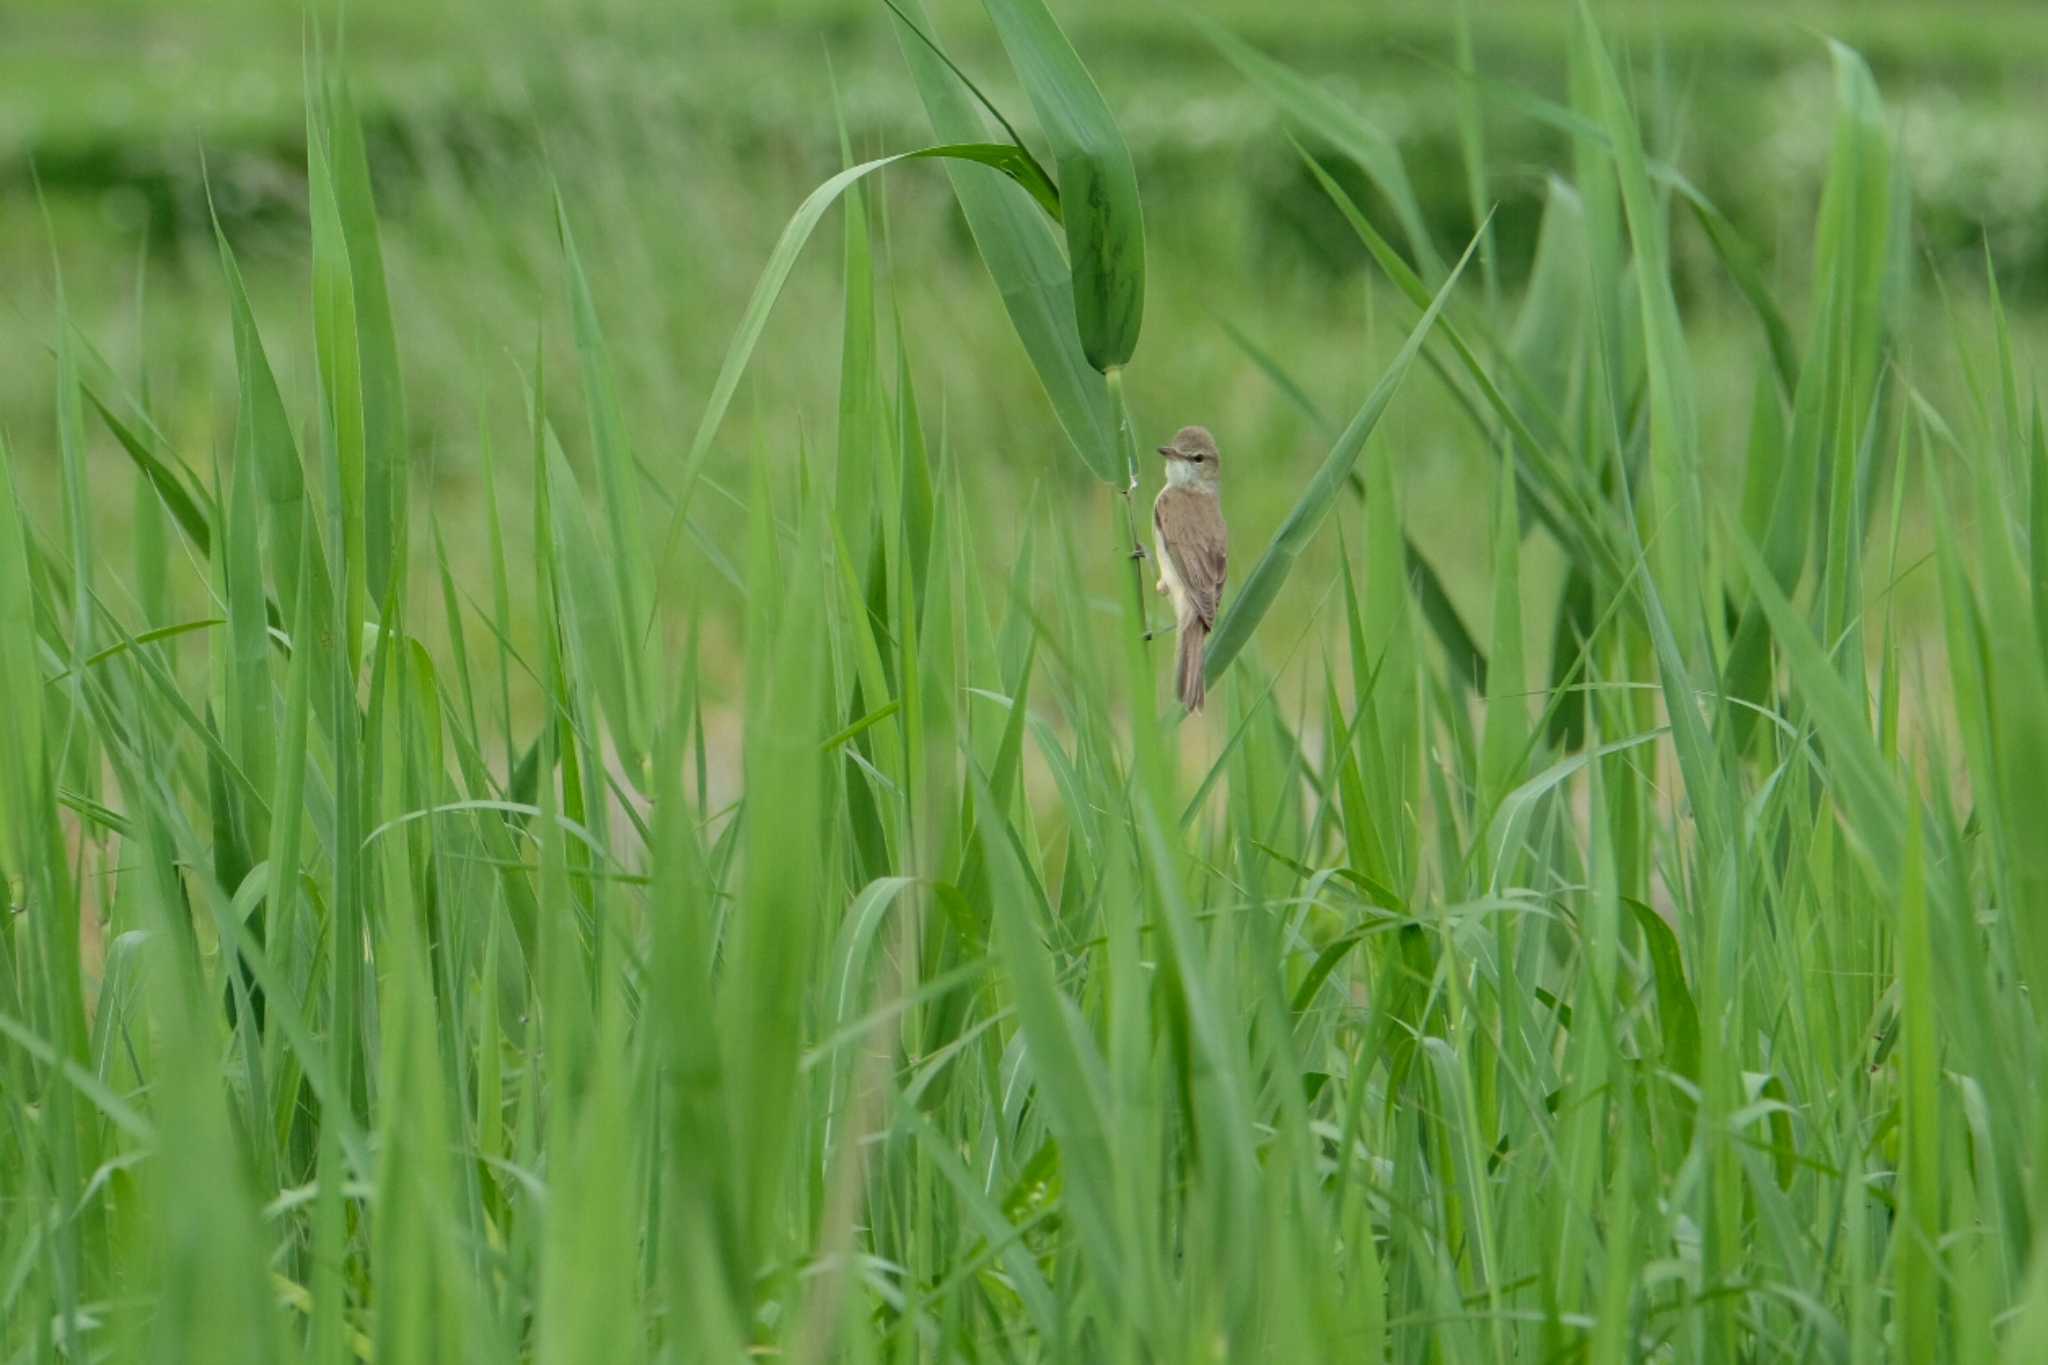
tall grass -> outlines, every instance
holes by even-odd
[[[1125,580],[1130,510],[1110,484],[1095,525],[980,500],[951,441],[891,309],[883,200],[852,168],[805,207],[772,260],[697,439],[675,469],[626,424],[570,196],[556,210],[579,372],[526,365],[527,413],[484,423],[488,582],[456,578],[434,506],[408,500],[403,334],[383,276],[370,169],[345,86],[317,64],[307,78],[315,395],[293,413],[223,236],[240,398],[230,459],[180,450],[81,334],[56,335],[59,508],[23,505],[20,450],[0,449],[0,845],[0,1358],[402,1361],[2038,1360],[2048,1348],[2048,1260],[2032,1254],[2045,1124],[2037,1001],[2048,986],[2048,859],[2037,780],[2048,767],[2048,427],[2009,335],[1959,336],[1977,401],[1939,412],[1895,344],[1911,274],[1909,195],[1870,73],[1836,46],[1836,140],[1806,285],[1782,301],[1724,217],[1643,143],[1626,72],[1581,17],[1566,100],[1521,105],[1568,133],[1526,294],[1470,286],[1419,230],[1397,145],[1327,93],[1218,29],[1208,35],[1296,123],[1315,167],[1355,158],[1406,233],[1407,256],[1322,177],[1413,312],[1410,338],[1267,548],[1240,525],[1240,575],[1209,658],[1218,703],[1198,722],[1169,711]],[[1135,197],[1075,236],[1076,185],[1130,173],[1084,70],[1035,2],[989,2],[1052,141],[1056,188],[1035,156],[992,142],[911,2],[894,19],[979,247],[1083,463],[1117,481],[1135,433],[1115,376],[1137,346]],[[737,566],[674,533],[795,253],[843,193],[841,391],[833,446],[756,452],[748,487],[714,492],[744,528]],[[1408,575],[1399,448],[1373,432],[1381,411],[1423,382],[1452,391],[1498,474],[1470,503],[1493,548],[1486,646]],[[1712,489],[1670,238],[1696,219],[1754,313],[1755,395],[1739,496]],[[143,491],[133,548],[97,541],[88,414],[127,455]],[[706,734],[709,695],[735,687],[745,722],[735,775]],[[1938,640],[1901,621],[1895,590],[1913,574],[1938,578]],[[1524,590],[1523,551],[1544,541],[1568,566],[1557,602]],[[741,622],[737,676],[704,663],[703,634],[726,614]],[[1308,637],[1259,629],[1283,592],[1319,602]],[[1022,545],[1008,579],[977,572],[993,518]],[[1313,535],[1345,538],[1335,582],[1294,572]],[[173,617],[162,581],[196,565],[209,608]],[[1475,213],[1493,173],[1476,132],[1466,140]],[[588,434],[550,421],[573,382]]]

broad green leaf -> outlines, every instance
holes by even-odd
[[[1142,325],[1145,273],[1142,213],[1131,155],[1103,96],[1042,0],[983,0],[1054,151],[1060,187],[1077,329],[1084,354],[1096,370],[1106,372],[1130,362]]]
[[[1088,469],[1105,482],[1122,485],[1128,474],[1118,453],[1108,391],[1085,354],[1076,321],[1076,300],[1068,266],[1052,228],[1018,201],[998,179],[973,167],[947,162],[948,175],[979,252],[1067,439]],[[896,15],[900,46],[936,135],[950,144],[981,143],[988,135],[986,124],[957,85],[955,72],[936,46],[936,36],[920,0],[904,0]]]

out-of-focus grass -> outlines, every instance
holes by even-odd
[[[1264,551],[1274,608],[1246,614],[1200,720],[1163,711],[1120,499],[1067,450],[934,164],[906,163],[854,189],[783,291],[668,557],[681,463],[781,219],[844,159],[928,140],[867,26],[828,30],[841,102],[770,25],[706,25],[780,63],[697,62],[714,82],[772,70],[787,127],[611,79],[661,25],[624,9],[546,15],[619,50],[532,61],[522,114],[406,105],[373,75],[437,19],[366,6],[348,42],[367,69],[355,104],[316,54],[290,178],[276,184],[278,129],[211,153],[222,219],[150,238],[52,174],[49,227],[7,225],[4,250],[37,263],[9,324],[46,349],[0,415],[0,872],[0,1359],[1069,1361],[1142,1360],[2034,1361],[2048,1340],[2038,1085],[2048,886],[2037,778],[2048,758],[2048,438],[2035,392],[2039,323],[2004,310],[2014,281],[1920,248],[1913,157],[1861,57],[1817,43],[1812,165],[1788,178],[1756,257],[1699,234],[1678,180],[1720,106],[1667,47],[1705,12],[1672,6],[1669,30],[1513,10],[1558,66],[1518,104],[1449,98],[1451,209],[1426,212],[1425,155],[1351,88],[1292,102],[1306,166],[1234,72],[1285,97],[1296,78],[1186,39],[1152,64],[1076,25],[1146,186],[1147,327],[1123,383],[1141,435],[1204,419],[1223,439],[1238,604]],[[1402,537],[1438,568],[1489,666],[1483,687],[1436,645]],[[1521,262],[1509,213],[1451,283],[1477,205],[1539,188]],[[1282,7],[1240,31],[1297,64],[1317,30]],[[955,45],[1019,109],[988,44]]]
[[[448,507],[447,547],[465,569],[481,567],[476,411],[504,421],[520,410],[517,358],[540,323],[558,371],[572,365],[546,199],[547,164],[575,199],[602,207],[583,230],[600,303],[619,344],[623,402],[655,465],[679,457],[753,273],[783,213],[833,165],[827,77],[838,84],[858,151],[901,148],[918,139],[919,114],[889,51],[884,11],[838,4],[761,9],[536,6],[511,21],[473,7],[367,4],[350,9],[347,58],[379,177],[387,254],[408,332],[404,353],[420,490]],[[309,394],[305,273],[298,18],[271,5],[27,7],[17,12],[0,93],[0,302],[14,336],[47,337],[54,317],[48,241],[26,177],[35,157],[67,274],[69,312],[127,376],[147,375],[180,448],[203,450],[226,438],[227,339],[186,319],[221,315],[201,159],[263,314],[286,324],[276,360],[288,390]],[[1166,15],[1075,14],[1155,200],[1149,314],[1163,359],[1132,372],[1132,402],[1145,422],[1210,421],[1271,474],[1233,492],[1244,521],[1270,528],[1319,454],[1319,436],[1217,324],[1231,318],[1331,412],[1399,339],[1398,306],[1310,177],[1284,148],[1269,109],[1208,54],[1196,30]],[[1768,254],[1794,308],[1827,139],[1827,76],[1815,45],[1789,16],[1684,5],[1612,16],[1646,62],[1644,100],[1682,164]],[[2025,53],[2043,25],[2022,6],[1997,9],[2001,45],[1970,44],[1984,26],[1917,6],[1800,10],[1888,60],[1911,174],[1955,222],[1939,231],[1923,197],[1917,242],[1950,269],[1975,257],[1988,224],[2023,338],[2034,337],[2048,187],[2025,184],[2028,159],[2004,154],[2042,117]],[[1454,250],[1471,223],[1456,137],[1448,6],[1381,7],[1367,15],[1213,7],[1243,34],[1321,74],[1401,140],[1440,249]],[[940,184],[901,176],[890,184],[893,258],[917,261],[898,297],[919,363],[930,367],[963,450],[1037,448],[1056,438],[1000,315],[979,306],[982,276]],[[1555,86],[1569,33],[1559,6],[1529,4],[1476,10],[1499,259],[1512,289],[1526,266],[1559,133],[1519,114],[1506,91]],[[1410,469],[1415,540],[1470,616],[1485,598],[1483,543],[1466,493],[1480,468],[1468,431],[1439,387],[1424,385],[1388,419]],[[778,360],[743,389],[723,451],[783,447],[816,431],[830,407],[836,329],[806,324],[837,308],[829,270],[804,265],[770,337]],[[1682,222],[1673,246],[1703,386],[1708,451],[1728,450],[1748,420],[1750,327],[1699,234]],[[32,343],[0,375],[0,421],[29,454],[24,479],[50,486],[49,366]],[[953,5],[933,10],[962,34],[961,57],[1028,118],[994,43]],[[1929,386],[1951,381],[1946,344],[1925,347]],[[1003,472],[982,496],[1017,502],[1033,488]],[[1956,307],[1973,315],[1982,292],[1961,273]],[[970,480],[1020,467],[1012,460],[970,462]],[[712,475],[729,488],[741,465],[722,453]],[[1066,498],[1081,487],[1056,467],[1048,493]],[[96,509],[118,534],[126,504]],[[95,438],[88,459],[117,457]]]

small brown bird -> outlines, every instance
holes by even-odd
[[[1157,451],[1165,460],[1166,483],[1155,501],[1154,516],[1160,575],[1155,591],[1170,596],[1175,609],[1178,640],[1176,695],[1190,711],[1200,712],[1205,698],[1205,643],[1214,625],[1225,582],[1227,561],[1227,533],[1220,502],[1220,457],[1212,434],[1202,426],[1186,426]]]

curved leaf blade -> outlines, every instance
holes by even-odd
[[[1029,159],[1014,149],[993,144],[945,144],[879,158],[845,169],[823,183],[807,197],[787,224],[760,275],[726,355],[685,460],[679,491],[664,534],[655,579],[661,583],[696,484],[716,435],[773,308],[799,255],[824,214],[848,188],[866,176],[900,162],[921,159],[945,159],[972,162],[1011,174],[1028,173]],[[1026,187],[1035,199],[1051,192],[1050,187]]]
[[[1436,323],[1453,288],[1480,240],[1475,237],[1423,314],[1392,363],[1338,439],[1235,598],[1220,617],[1205,656],[1205,675],[1212,686],[1242,649],[1279,594],[1300,553],[1319,528],[1372,433]]]
[[[1068,440],[1090,471],[1103,481],[1121,485],[1127,476],[1117,449],[1113,415],[1106,387],[1089,362],[1077,327],[1072,281],[1055,232],[988,174],[948,162],[948,174],[979,253]],[[919,0],[891,3],[898,24],[900,46],[937,137],[948,144],[985,143],[989,130],[959,85],[966,83],[939,45]]]
[[[1053,149],[1062,192],[1076,325],[1087,361],[1103,373],[1128,363],[1136,347],[1142,323],[1145,269],[1142,213],[1133,163],[1123,136],[1093,79],[1042,0],[983,0]]]

